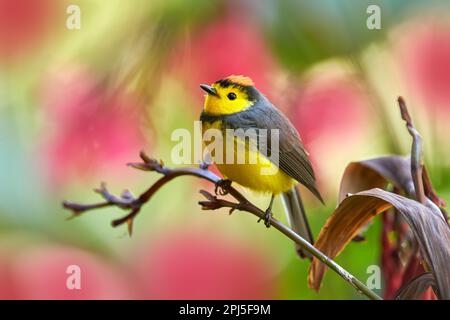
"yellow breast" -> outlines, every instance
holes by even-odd
[[[249,143],[235,137],[231,140],[227,139],[225,134],[222,130],[222,134],[223,143],[223,155],[222,159],[217,159],[214,150],[211,155],[221,173],[228,179],[252,190],[260,192],[278,194],[286,191],[293,187],[297,182],[281,170],[267,158],[260,153],[254,148],[249,147]],[[221,122],[217,121],[213,123],[203,123],[203,132],[211,128],[217,129],[221,130]],[[237,163],[239,150],[244,150],[245,156],[245,163]],[[233,148],[228,147],[230,144],[234,144]],[[227,158],[234,161],[226,161]],[[232,155],[228,154],[232,151]],[[253,161],[249,163],[251,158]]]

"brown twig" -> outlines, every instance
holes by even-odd
[[[168,168],[164,166],[162,162],[150,158],[143,152],[139,155],[144,162],[128,164],[132,167],[140,170],[157,172],[164,175],[136,199],[129,191],[124,191],[120,197],[115,196],[109,193],[104,183],[97,191],[105,200],[104,202],[88,205],[83,205],[66,201],[63,202],[64,208],[71,210],[74,216],[78,216],[83,213],[90,210],[111,206],[115,206],[125,210],[131,210],[128,214],[121,218],[111,221],[114,227],[127,223],[131,235],[132,223],[144,204],[148,202],[155,193],[163,186],[175,178],[181,176],[194,176],[211,182],[217,184],[221,179],[216,175],[207,169],[207,166],[201,164],[200,168]],[[350,283],[359,292],[374,300],[380,300],[381,298],[348,272],[332,260],[319,251],[312,245],[293,231],[274,218],[272,217],[269,224],[282,233],[337,273],[346,281]],[[204,190],[199,191],[207,199],[199,202],[203,210],[215,210],[221,208],[229,208],[230,215],[235,210],[245,211],[253,214],[260,219],[264,219],[265,212],[253,204],[235,188],[230,185],[226,185],[224,191],[233,197],[238,202],[232,202],[224,199],[220,199],[216,196]]]

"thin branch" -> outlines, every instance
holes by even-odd
[[[184,176],[194,176],[211,182],[217,185],[221,179],[210,171],[203,165],[198,168],[169,168],[164,166],[162,162],[149,158],[145,153],[141,152],[140,156],[143,162],[128,164],[132,167],[140,170],[157,172],[164,175],[136,199],[127,190],[119,197],[114,196],[109,192],[104,184],[96,191],[106,200],[104,202],[91,205],[83,205],[65,201],[63,204],[64,208],[71,210],[74,216],[78,216],[83,213],[90,210],[111,206],[115,206],[125,210],[130,210],[130,212],[122,218],[111,221],[114,227],[127,223],[131,235],[132,223],[144,204],[148,202],[157,191],[167,183],[177,177]],[[282,233],[337,273],[354,287],[361,293],[374,300],[381,300],[381,298],[351,274],[321,252],[317,250],[314,246],[277,220],[272,217],[269,224]],[[237,202],[232,202],[224,199],[220,199],[205,190],[199,192],[207,199],[199,202],[203,210],[215,210],[221,208],[229,208],[231,213],[235,210],[245,211],[253,214],[260,219],[264,219],[265,212],[253,204],[235,188],[230,185],[228,186],[223,186],[223,193],[231,195]]]

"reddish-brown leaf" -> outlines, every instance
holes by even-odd
[[[368,190],[374,188],[385,188],[390,181],[396,188],[406,192],[409,194],[413,193],[414,187],[411,175],[410,166],[410,157],[394,156],[388,156],[350,163],[345,170],[341,182],[339,194],[339,203],[346,198],[347,194],[353,194],[364,190]]]
[[[439,210],[436,206],[425,206],[416,201],[377,188],[355,194],[344,199],[328,220],[322,229],[315,245],[317,249],[321,251],[332,259],[337,256],[360,230],[366,224],[375,216],[394,206],[411,228],[419,244],[422,256],[435,278],[439,299],[450,299],[450,252],[450,231]],[[309,271],[309,284],[312,289],[319,290],[327,266],[314,258]]]
[[[384,189],[390,182],[395,188],[404,192],[410,197],[414,197],[415,193],[413,180],[411,174],[411,158],[408,156],[386,156],[350,163],[345,170],[341,182],[339,193],[339,202],[341,202],[347,195],[374,188],[380,188]],[[422,179],[424,186],[425,193],[428,199],[440,207],[445,207],[445,201],[437,195],[433,187],[426,167],[424,166]],[[442,214],[446,220],[448,219],[445,212],[442,208]]]
[[[433,274],[428,272],[424,273],[413,279],[408,283],[402,287],[396,295],[395,300],[416,300],[420,299],[429,287],[435,287],[436,285]]]

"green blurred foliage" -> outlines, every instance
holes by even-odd
[[[133,239],[127,239],[124,229],[111,229],[110,219],[124,213],[114,209],[104,209],[67,222],[68,213],[60,207],[61,199],[71,199],[83,202],[94,202],[99,198],[90,191],[102,180],[109,181],[114,191],[120,192],[119,187],[129,187],[135,193],[145,189],[156,177],[132,171],[115,175],[116,168],[109,168],[112,177],[96,174],[88,178],[68,180],[62,185],[54,186],[48,177],[42,154],[48,133],[56,128],[48,122],[48,110],[42,99],[42,90],[49,74],[60,73],[64,79],[68,66],[88,68],[96,75],[96,80],[111,92],[122,90],[137,97],[142,123],[136,123],[146,138],[141,147],[154,157],[164,159],[170,165],[170,152],[173,145],[169,135],[176,128],[192,128],[192,121],[197,120],[202,98],[200,92],[192,92],[188,79],[171,69],[169,58],[180,39],[192,39],[210,23],[235,12],[256,21],[272,55],[279,64],[275,82],[283,83],[300,80],[318,65],[341,58],[363,66],[358,72],[371,72],[361,57],[369,46],[375,43],[383,45],[391,29],[409,17],[410,13],[423,7],[445,7],[445,1],[366,1],[295,1],[250,1],[246,4],[236,1],[146,1],[142,0],[120,1],[82,0],[77,3],[82,9],[82,30],[69,31],[60,24],[66,18],[65,11],[60,11],[57,21],[48,38],[16,61],[3,63],[0,74],[0,238],[6,243],[22,239],[26,246],[52,242],[84,248],[101,256],[108,256],[118,260],[156,234],[177,226],[188,229],[213,230],[218,234],[230,236],[247,245],[260,247],[266,257],[270,258],[275,270],[270,276],[277,287],[276,298],[289,299],[361,299],[354,289],[332,272],[327,272],[321,292],[315,293],[308,288],[306,279],[308,263],[297,259],[291,242],[273,230],[266,230],[249,215],[237,213],[229,217],[224,213],[202,213],[196,202],[201,198],[196,191],[205,186],[197,181],[177,180],[160,192],[146,207],[136,221]],[[367,142],[366,148],[344,155],[348,161],[359,160],[355,158],[393,152],[407,152],[410,141],[396,112],[388,109],[395,116],[389,117],[396,127],[391,131],[383,130],[383,108],[395,104],[367,81],[366,85],[373,95],[383,96],[372,105],[378,117],[366,122],[376,135],[376,139]],[[336,261],[363,281],[368,277],[367,266],[380,264],[380,221],[376,220],[366,233],[367,242],[350,244]],[[439,156],[447,143],[439,137],[427,135],[424,140],[433,142],[432,156],[427,155],[433,179],[442,198],[449,198],[450,166]],[[308,197],[307,206],[314,233],[318,233],[335,206],[337,190],[328,190],[327,207],[320,207]],[[366,9],[369,4],[378,4],[382,11],[382,30],[371,31],[366,28]],[[249,198],[264,207],[269,199],[249,193]],[[345,168],[337,166],[334,170],[337,180]],[[398,149],[391,147],[394,140],[403,141]],[[320,181],[327,190],[327,183],[334,187],[338,182]],[[327,162],[331,159],[315,159],[317,163]],[[277,202],[275,208],[277,213],[283,210]],[[240,55],[238,48],[229,55]],[[66,101],[74,100],[70,94]]]

